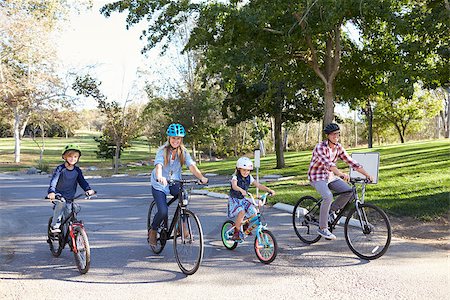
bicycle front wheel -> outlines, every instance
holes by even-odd
[[[278,249],[277,243],[275,238],[271,231],[267,230],[261,230],[255,238],[254,243],[254,247],[255,253],[259,260],[263,263],[268,264],[272,262],[276,258]]]
[[[293,210],[292,218],[294,229],[296,233],[300,240],[307,244],[311,244],[315,243],[320,240],[321,236],[317,232],[319,224],[320,206],[320,202],[313,197],[309,196],[305,196],[300,198]]]
[[[166,242],[165,236],[161,236],[162,230],[162,228],[158,228],[157,233],[157,241],[156,246],[149,245],[152,250],[155,254],[158,254],[162,252],[165,246]],[[149,208],[147,222],[147,232],[151,229],[151,225],[157,212],[157,208],[156,203],[155,201],[152,201]],[[147,240],[149,242],[148,237]]]
[[[83,274],[87,273],[90,267],[90,248],[87,235],[85,230],[81,227],[76,226],[73,230],[74,230],[75,244],[76,249],[73,249],[76,265],[80,273]]]
[[[202,260],[204,250],[202,229],[200,221],[194,213],[186,209],[183,210],[179,216],[174,231],[174,252],[177,263],[184,274],[191,275],[195,273],[198,269]]]
[[[359,209],[354,208],[349,211],[344,227],[344,232],[347,243],[352,252],[362,259],[371,260],[381,257],[387,250],[390,244],[391,238],[391,226],[388,218],[384,211],[372,204],[368,203],[359,204]]]

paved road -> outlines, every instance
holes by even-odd
[[[450,292],[450,267],[449,252],[399,239],[394,239],[387,254],[378,260],[368,262],[355,257],[346,245],[342,229],[337,229],[338,241],[321,241],[313,246],[302,245],[293,231],[289,214],[272,208],[265,208],[266,221],[278,240],[280,252],[276,260],[270,265],[260,264],[252,250],[252,242],[247,241],[233,251],[226,250],[221,244],[219,232],[222,223],[225,219],[226,200],[197,195],[193,196],[190,208],[200,216],[205,236],[205,253],[202,265],[197,273],[187,277],[179,270],[174,258],[171,241],[160,256],[152,254],[146,243],[146,218],[150,195],[148,178],[115,178],[91,179],[90,183],[100,193],[98,198],[80,202],[82,209],[80,216],[86,224],[92,249],[91,270],[84,276],[77,272],[71,252],[65,249],[59,258],[51,257],[46,241],[46,224],[51,212],[51,205],[44,200],[49,178],[35,176],[0,180],[0,299],[135,299],[234,299],[243,297],[281,299],[315,298],[322,299],[342,298],[353,299],[447,299]]]

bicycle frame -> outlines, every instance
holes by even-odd
[[[65,228],[66,224],[67,225],[67,229],[62,231],[64,244],[68,243],[69,242],[68,238],[70,237],[72,243],[69,245],[73,252],[77,253],[78,249],[77,251],[76,243],[74,233],[74,228],[77,227],[84,229],[84,226],[82,222],[76,219],[76,215],[74,202],[73,199],[70,206],[71,210],[70,214],[61,222],[61,228]],[[59,200],[59,201],[67,203],[65,199],[64,201]]]
[[[245,219],[241,224],[241,230],[244,234],[244,238],[243,238],[245,241],[245,237],[249,236],[252,231],[256,229],[258,240],[260,243],[261,241],[261,237],[260,232],[261,234],[262,230],[267,230],[267,224],[263,225],[261,221],[261,213],[259,207],[259,205],[257,205],[255,200],[252,194],[248,193],[253,204],[256,208],[258,213],[254,216],[250,218]],[[261,207],[265,205],[267,198],[267,193],[261,197],[263,202],[261,206]],[[248,224],[248,229],[244,231],[243,229],[242,231],[244,224]],[[231,227],[233,228],[229,229],[234,231],[234,227]]]
[[[168,217],[163,221],[165,226],[164,227],[166,236],[163,236],[164,240],[174,239],[175,235],[175,226],[179,220],[178,221],[179,217],[183,215],[183,210],[187,209],[186,208],[188,203],[184,203],[186,193],[188,193],[184,184],[192,182],[199,182],[196,180],[171,180],[170,182],[180,182],[180,189],[179,193],[168,201],[167,204],[168,208],[174,201],[178,200],[177,208],[174,213],[171,221],[170,226],[167,227],[168,223]],[[181,228],[181,236],[183,243],[185,238],[183,225]],[[188,228],[188,232],[190,232],[190,228]],[[189,223],[186,224],[190,227]]]

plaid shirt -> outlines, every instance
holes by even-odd
[[[354,169],[357,169],[361,167],[361,165],[352,159],[344,149],[340,143],[336,144],[334,157],[331,149],[328,145],[328,141],[323,141],[314,148],[308,173],[308,179],[311,181],[315,181],[328,180],[330,176],[334,175],[330,169],[332,167],[336,167],[336,162],[338,158],[344,161],[348,164]]]

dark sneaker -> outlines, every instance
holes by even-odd
[[[239,231],[235,231],[232,238],[231,239],[235,241],[239,241],[241,240],[240,233]]]
[[[330,212],[328,219],[329,223],[332,224],[335,220],[337,216],[336,213],[332,212]]]

